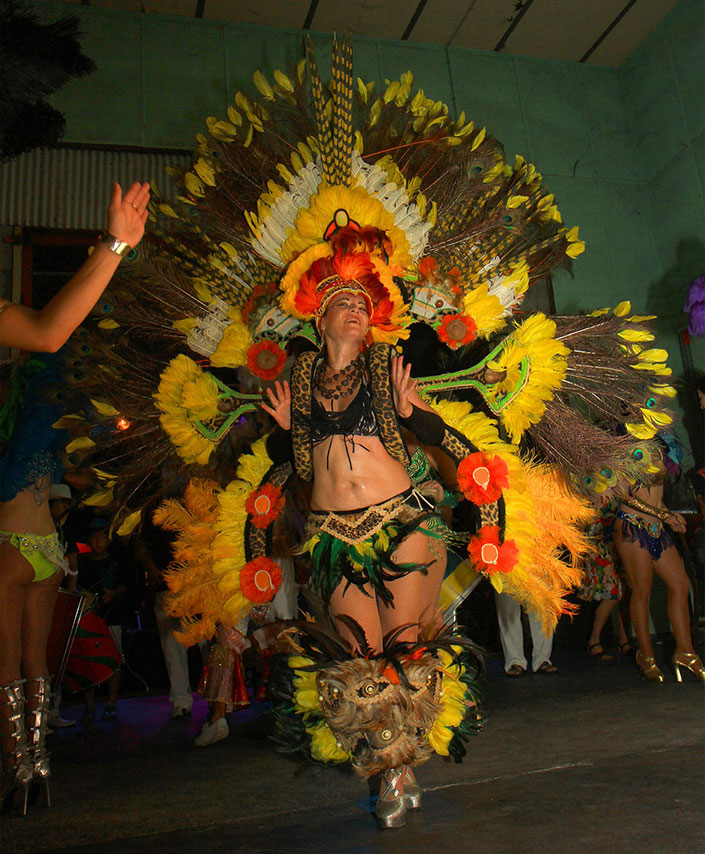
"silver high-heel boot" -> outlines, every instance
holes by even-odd
[[[380,792],[375,809],[375,814],[381,827],[386,828],[396,828],[404,825],[407,808],[404,797],[399,788],[404,772],[404,766],[397,768],[391,768],[384,772],[383,779],[386,785],[384,792]]]
[[[10,683],[0,686],[0,731],[4,748],[2,754],[3,771],[2,780],[3,811],[12,806],[17,789],[22,799],[21,813],[26,816],[29,789],[32,778],[32,766],[29,758],[25,722],[25,699],[23,689],[23,680],[16,680]],[[6,751],[8,742],[11,748]]]
[[[45,792],[47,806],[51,806],[49,787],[50,768],[49,763],[49,754],[45,747],[50,703],[50,680],[45,677],[37,677],[26,680],[26,692],[28,744],[29,759],[32,765],[32,776],[33,782],[41,784]]]
[[[404,787],[404,799],[407,809],[417,809],[421,807],[421,802],[422,790],[416,780],[411,766],[403,766],[404,771],[402,779]]]

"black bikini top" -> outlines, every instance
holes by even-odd
[[[325,409],[319,400],[312,398],[310,419],[309,420],[312,444],[317,445],[327,438],[339,435],[345,437],[378,435],[379,431],[375,415],[373,410],[370,390],[367,382],[362,381],[355,396],[346,409],[339,411],[332,411]]]

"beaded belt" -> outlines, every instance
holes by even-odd
[[[616,516],[628,522],[634,526],[643,530],[652,538],[657,539],[660,537],[663,529],[663,523],[659,520],[648,520],[629,512],[618,510]]]
[[[325,532],[350,545],[356,545],[370,538],[382,528],[385,523],[402,516],[401,521],[409,521],[423,512],[432,512],[435,505],[411,487],[403,493],[394,496],[383,503],[356,510],[339,512],[327,511],[310,511],[306,533],[307,540],[316,533]]]

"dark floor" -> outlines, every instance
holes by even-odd
[[[423,810],[411,814],[406,828],[379,832],[371,815],[366,783],[337,769],[322,771],[275,754],[267,742],[268,716],[263,706],[232,716],[230,738],[201,750],[191,744],[206,714],[206,705],[198,698],[191,720],[169,721],[170,705],[165,697],[139,697],[119,701],[117,721],[61,730],[53,736],[52,808],[34,806],[26,818],[12,815],[3,819],[3,854],[56,851],[90,854],[191,854],[263,854],[267,852],[470,852],[474,854],[599,852],[691,854],[705,850],[703,780],[703,735],[705,687],[691,679],[678,686],[669,669],[663,686],[642,682],[631,660],[621,657],[604,664],[573,651],[554,658],[561,672],[554,676],[529,675],[512,680],[504,676],[499,659],[489,661],[489,715],[485,729],[471,744],[467,762],[458,766],[435,757],[417,775],[426,790]],[[63,713],[78,720],[82,707],[70,706]]]

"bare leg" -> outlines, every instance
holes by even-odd
[[[631,626],[630,617],[630,609],[631,591],[628,583],[623,583],[623,591],[622,596],[619,602],[618,616],[619,628],[619,638],[620,650],[626,651],[622,649],[625,645],[629,645],[629,635]]]
[[[20,552],[8,543],[4,542],[0,544],[0,684],[7,684],[21,678],[22,642],[22,624],[26,596],[34,577],[33,569]]]
[[[8,543],[4,542],[0,544],[0,685],[7,686],[21,679],[22,635],[22,618],[27,591],[34,577],[33,568],[16,549]],[[12,734],[16,731],[16,726],[8,719],[14,710],[7,692],[3,691],[0,709],[0,738],[3,769],[1,794],[3,798],[13,782],[17,760],[12,756],[18,744]]]
[[[119,689],[121,673],[121,669],[119,669],[113,673],[108,682],[108,695],[107,704],[111,706],[115,706],[118,698]]]
[[[618,644],[621,652],[627,653],[631,650],[625,650],[624,647],[629,647],[629,640],[622,616],[621,606],[617,611],[618,629]]]
[[[614,538],[625,571],[628,577],[631,589],[630,610],[630,616],[641,652],[648,657],[654,657],[649,628],[649,602],[653,577],[653,562],[650,554],[637,543],[624,538],[619,525],[615,525]]]
[[[589,647],[601,646],[601,633],[617,600],[606,599],[599,602],[594,614],[592,629],[588,642]],[[594,654],[598,651],[593,648],[592,653]]]
[[[30,583],[25,598],[22,629],[22,660],[25,679],[49,675],[46,658],[48,637],[54,608],[63,574],[60,570],[53,575],[41,581]]]
[[[226,709],[226,705],[225,701],[218,700],[210,704],[209,717],[209,723],[212,724],[225,717]]]
[[[676,652],[695,653],[691,637],[688,601],[690,586],[690,582],[684,568],[680,555],[675,547],[670,547],[664,551],[658,560],[654,562],[654,568],[656,572],[666,585],[668,589],[668,602],[667,607],[676,643]]]
[[[330,611],[334,618],[338,615],[347,615],[357,622],[363,630],[366,636],[368,644],[373,651],[381,651],[382,645],[382,632],[376,596],[370,584],[362,590],[351,584],[345,591],[346,582],[341,582],[333,593],[330,600]],[[345,638],[354,646],[356,645],[353,635],[341,621],[336,621],[337,627],[341,635]]]
[[[427,572],[415,571],[387,585],[394,597],[393,606],[380,605],[379,611],[383,635],[404,624],[413,624],[400,635],[400,639],[413,642],[417,640],[419,626],[425,627],[437,624],[439,620],[438,599],[446,564],[446,551],[442,543],[419,531],[412,534],[405,539],[393,555],[394,561],[401,564],[419,564],[427,567]]]

